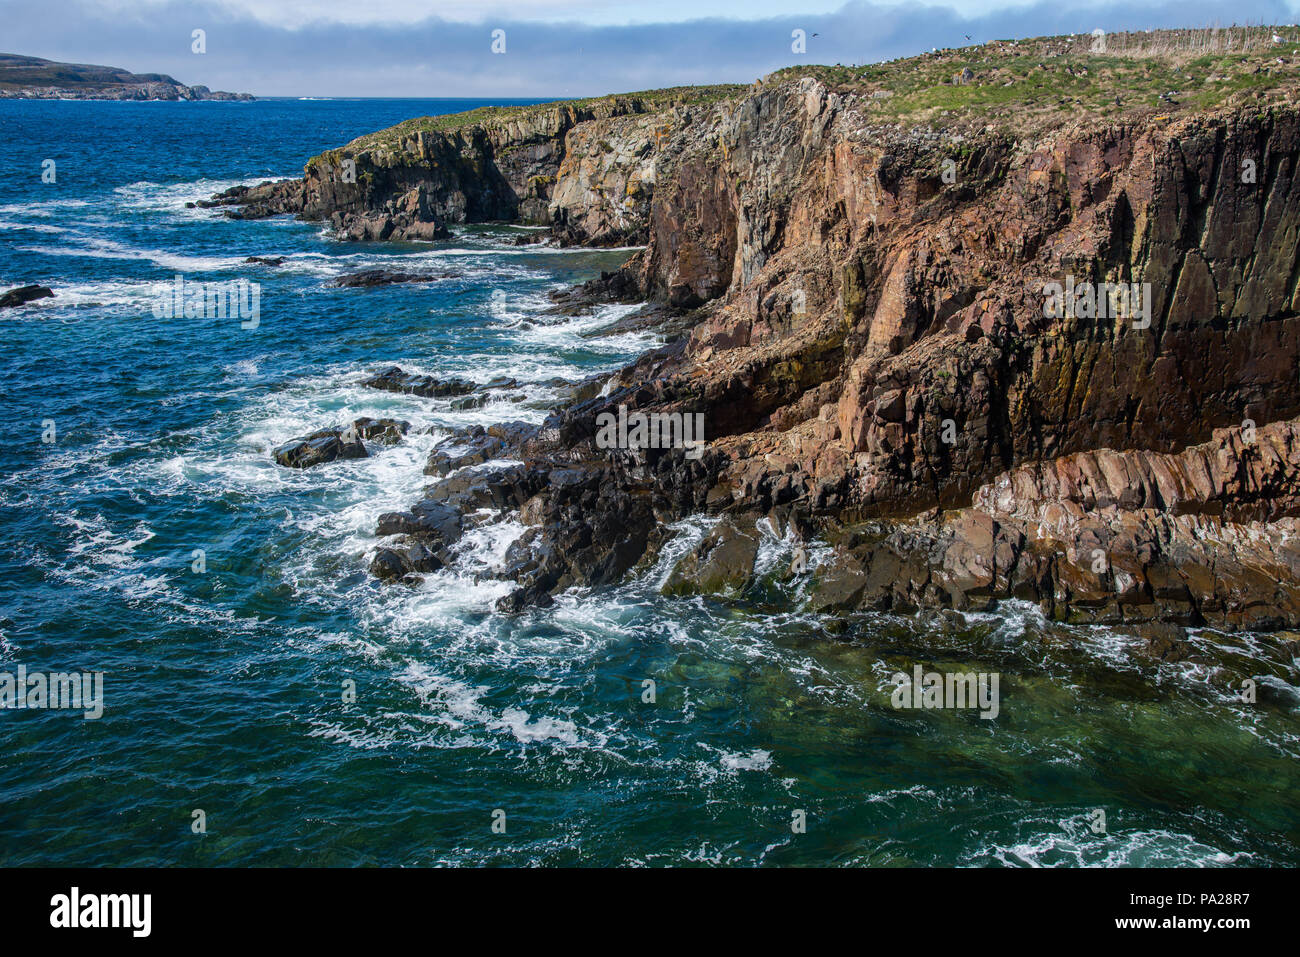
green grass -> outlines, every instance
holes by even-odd
[[[1002,121],[1022,128],[1082,115],[1116,116],[1131,109],[1172,113],[1187,109],[1208,110],[1249,99],[1275,102],[1295,93],[1300,79],[1300,32],[1294,28],[1257,27],[1235,31],[1158,31],[1151,34],[1118,34],[1107,37],[1105,52],[1092,52],[1090,36],[1055,37],[993,43],[864,66],[798,66],[780,70],[765,79],[766,85],[811,76],[838,92],[883,96],[868,99],[868,117],[885,122],[931,123],[963,118],[985,122]],[[965,67],[975,75],[968,83],[954,82]],[[1287,41],[1274,44],[1271,39],[1275,30]],[[1174,103],[1159,98],[1165,93],[1173,93]]]

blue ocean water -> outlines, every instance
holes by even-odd
[[[1251,865],[1300,863],[1298,636],[1194,633],[1189,661],[1152,662],[1132,635],[1049,624],[1028,606],[980,616],[865,617],[845,628],[800,609],[806,578],[748,602],[661,599],[657,592],[674,558],[706,532],[706,520],[689,520],[654,569],[615,589],[564,595],[554,608],[507,618],[491,608],[508,586],[486,575],[522,528],[511,520],[482,525],[460,545],[461,562],[414,589],[377,583],[367,573],[376,517],[419,497],[424,460],[442,428],[510,419],[543,420],[554,379],[616,367],[657,342],[651,334],[591,335],[624,307],[585,317],[543,318],[547,291],[616,267],[629,253],[510,245],[511,226],[456,227],[453,240],[431,244],[351,245],[289,218],[240,223],[187,204],[235,184],[296,175],[309,155],[409,117],[472,108],[474,101],[266,101],[247,103],[0,102],[0,289],[40,281],[57,296],[0,314],[5,440],[0,446],[0,671],[103,671],[105,714],[97,721],[66,710],[0,710],[0,865],[418,865],[445,864],[662,865]],[[296,472],[275,466],[269,452],[278,442],[363,415],[402,417],[416,426],[403,443],[367,458]],[[472,410],[360,388],[361,377],[392,364],[426,373],[519,378],[529,400]],[[889,676],[913,667],[1000,672],[1001,713],[894,710]],[[260,283],[260,320],[156,318],[156,288],[179,274],[198,282],[244,279]],[[380,266],[453,271],[438,283],[371,289],[332,288],[334,276]],[[759,560],[764,575],[789,563],[791,543],[767,532]],[[1234,697],[1244,677],[1270,692],[1251,705]],[[285,256],[280,268],[247,264],[246,256]],[[57,182],[42,182],[43,161],[54,160]]]

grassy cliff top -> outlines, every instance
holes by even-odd
[[[653,112],[674,107],[706,104],[737,95],[747,88],[742,84],[720,84],[707,86],[686,86],[526,105],[481,107],[470,111],[439,116],[414,118],[377,132],[360,137],[348,145],[352,150],[379,147],[393,148],[403,140],[421,132],[451,132],[474,126],[490,128],[517,121],[524,121],[565,107],[573,109],[595,109],[604,104],[612,105],[617,101],[638,102],[644,112]]]
[[[1031,129],[1063,118],[1112,117],[1134,110],[1169,114],[1249,103],[1293,102],[1300,84],[1300,29],[1293,27],[1236,27],[1200,30],[1176,30],[1004,40],[863,66],[797,66],[777,71],[759,82],[766,84],[812,76],[838,92],[865,94],[870,97],[869,115],[883,121],[937,125],[961,119],[1006,123],[1014,128]]]

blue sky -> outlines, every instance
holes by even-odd
[[[1289,0],[1178,0],[1063,4],[1058,0],[1011,4],[997,0],[940,0],[934,3],[872,3],[861,0],[657,0],[651,3],[608,0],[259,0],[0,0],[0,51],[119,66],[139,72],[167,72],[183,82],[268,96],[359,96],[538,97],[581,96],[694,83],[749,82],[774,69],[797,62],[860,63],[914,54],[934,47],[965,45],[965,33],[977,41],[1048,34],[1238,23],[1292,23],[1299,19]],[[809,34],[807,54],[791,51],[791,30],[798,28]],[[191,32],[206,30],[207,53],[192,53]],[[505,29],[506,53],[493,54],[491,32]]]

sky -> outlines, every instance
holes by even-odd
[[[865,63],[992,39],[1165,27],[1298,22],[1300,0],[1175,0],[1083,3],[958,0],[903,3],[827,0],[395,0],[0,0],[0,51],[169,74],[184,83],[263,96],[402,97],[577,97],[699,83],[752,81],[780,67],[801,63]],[[792,50],[792,30],[807,33],[806,53]],[[193,52],[194,30],[204,30],[205,53]],[[494,31],[504,31],[504,52],[493,52]]]

